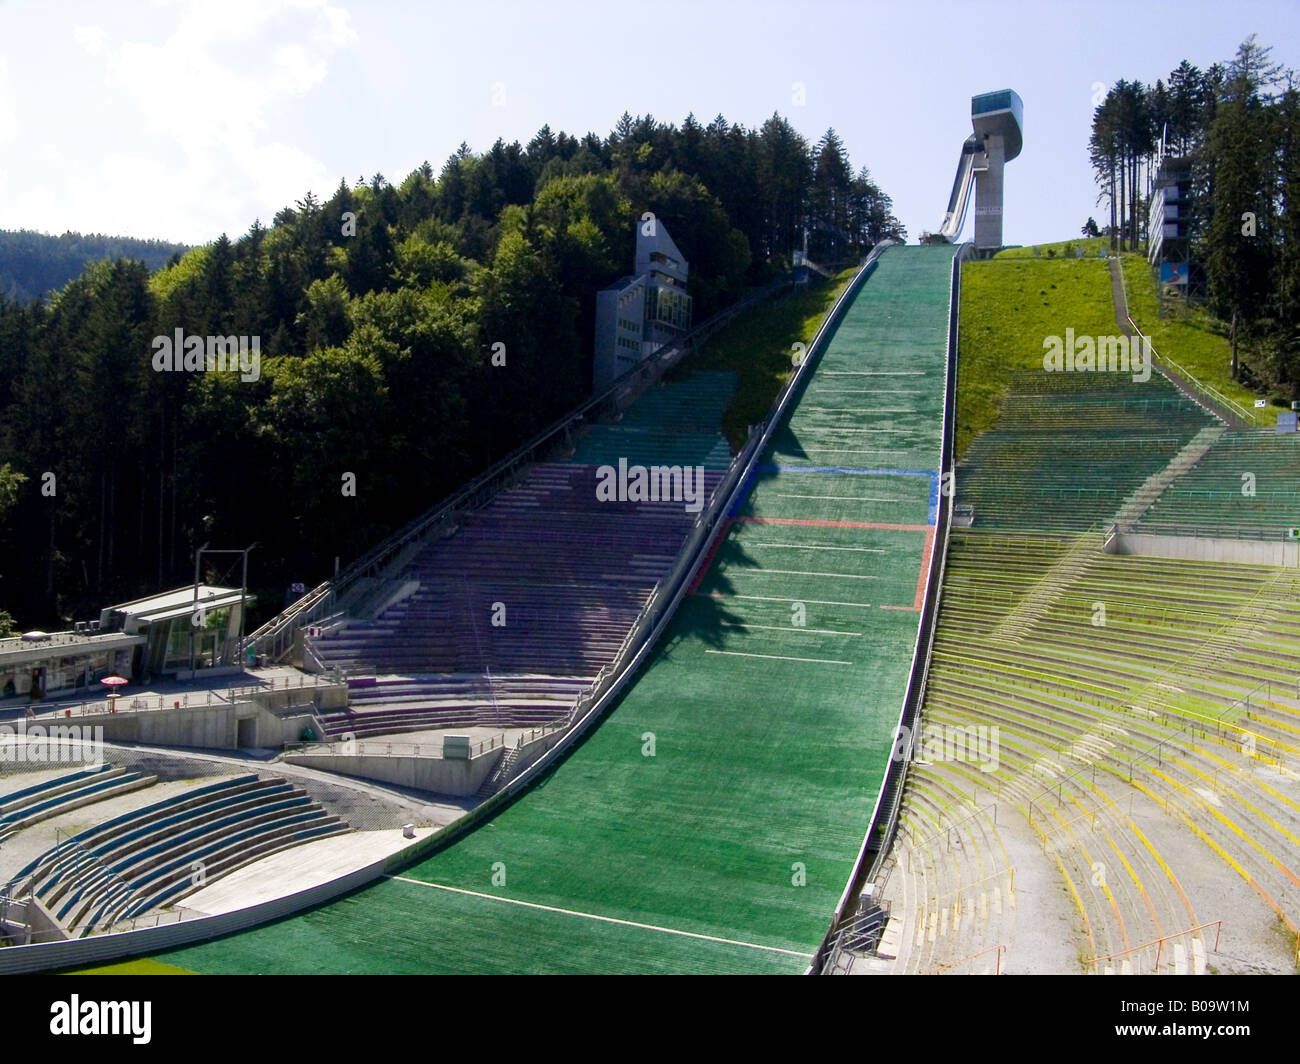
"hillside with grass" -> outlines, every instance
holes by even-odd
[[[999,417],[1012,373],[1042,368],[1045,336],[1063,336],[1069,327],[1077,334],[1114,335],[1116,331],[1107,262],[1100,258],[1033,257],[1031,249],[1014,249],[1031,253],[963,264],[961,285],[956,438],[956,457],[962,457],[976,436],[993,427]]]
[[[1287,407],[1280,394],[1269,396],[1273,401],[1269,407],[1255,409],[1254,401],[1266,397],[1231,378],[1231,347],[1227,326],[1203,307],[1170,302],[1162,307],[1152,269],[1143,255],[1128,252],[1121,260],[1130,315],[1148,337],[1160,357],[1174,362],[1173,370],[1211,386],[1242,406],[1255,424],[1265,426],[1275,424],[1277,410]]]
[[[1051,243],[1006,248],[995,255],[994,259],[1047,258],[1075,258],[1080,257],[1105,258],[1108,253],[1109,245],[1108,237],[1079,238]]]

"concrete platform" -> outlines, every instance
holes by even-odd
[[[66,694],[60,693],[30,704],[33,719],[46,723],[53,719],[65,717],[68,711],[75,717],[107,712],[115,701],[118,713],[143,712],[174,708],[174,703],[180,702],[181,706],[228,705],[248,698],[250,693],[279,691],[284,689],[307,690],[337,686],[333,681],[286,666],[268,667],[182,681],[159,681],[142,685],[128,685],[118,688],[119,698],[111,700],[106,697],[107,689],[97,685],[91,689]],[[28,702],[24,699],[10,699],[0,703],[0,720],[9,721],[27,718]]]
[[[369,738],[356,739],[354,743],[357,753],[376,754],[413,754],[426,757],[441,757],[444,738],[448,735],[467,735],[477,757],[479,745],[496,739],[495,746],[488,745],[487,750],[514,746],[522,735],[526,739],[533,732],[540,734],[540,726],[503,729],[495,726],[474,726],[415,730],[407,732],[397,732]]]
[[[323,884],[400,851],[433,833],[437,827],[418,827],[412,840],[405,838],[400,829],[352,833],[311,842],[271,856],[238,870],[191,895],[176,909],[188,917],[215,915],[234,911]]]

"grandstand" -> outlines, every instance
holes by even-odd
[[[115,760],[0,775],[0,806],[4,847],[0,855],[0,932],[21,944],[59,942],[187,917],[183,903],[193,894],[275,854],[351,832],[348,823],[302,786],[276,776],[215,770],[209,765],[135,757],[124,752]],[[212,777],[204,781],[176,774],[197,770]]]
[[[600,726],[553,773],[477,830],[416,866],[350,898],[273,926],[166,955],[167,963],[198,971],[785,971],[806,971],[851,871],[879,792],[905,688],[935,529],[953,247],[890,247],[853,299],[756,465],[732,511],[727,533],[642,674]],[[385,929],[405,927],[400,943]]]
[[[1224,433],[1195,466],[1167,488],[1137,522],[1136,530],[1146,534],[1221,536],[1232,538],[1282,539],[1290,528],[1300,527],[1300,435],[1259,429]]]
[[[464,519],[452,536],[427,542],[387,584],[415,589],[370,620],[350,619],[311,643],[321,662],[348,672],[351,706],[323,717],[327,734],[372,735],[480,723],[511,727],[546,723],[566,714],[618,652],[657,581],[671,568],[697,515],[677,500],[610,502],[597,498],[598,469],[625,464],[704,469],[701,503],[707,502],[731,459],[719,426],[736,384],[734,373],[705,372],[646,391],[615,423],[590,426],[567,461],[534,464],[520,483]]]
[[[346,831],[348,825],[326,812],[300,789],[279,778],[261,780],[255,775],[247,775],[196,788],[108,820],[69,837],[17,872],[11,895],[30,894],[47,908],[67,931],[83,935],[176,902],[206,883],[266,855],[321,837]],[[194,862],[202,862],[203,879],[194,876]]]
[[[896,962],[902,970],[983,970],[1001,945],[1003,967],[1032,970],[1033,947],[1015,937],[1014,881],[1055,872],[1071,899],[1079,953],[1066,970],[1133,972],[1204,972],[1220,931],[1237,943],[1266,937],[1273,917],[1293,934],[1300,909],[1294,780],[1300,746],[1300,694],[1293,683],[1300,660],[1300,578],[1281,569],[1108,555],[1096,551],[1027,630],[1010,639],[1003,630],[1005,617],[1072,548],[1069,538],[953,531],[925,706],[928,724],[953,731],[999,728],[999,765],[987,773],[969,759],[942,758],[914,767],[895,865],[883,884],[883,896],[896,912]],[[1023,822],[1039,843],[1009,854]]]
[[[1127,499],[1216,423],[1211,416],[1160,375],[1139,383],[1124,375],[1032,372],[1012,374],[1002,416],[995,427],[977,438],[956,470],[959,500],[974,507],[976,526],[986,528],[1082,531],[1115,517]]]
[[[103,764],[64,774],[0,794],[0,843],[6,842],[18,832],[41,821],[85,805],[147,786],[154,782],[153,777]]]

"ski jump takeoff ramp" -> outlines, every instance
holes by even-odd
[[[482,826],[427,860],[338,901],[281,922],[158,958],[180,968],[211,973],[702,972],[806,972],[853,869],[884,778],[911,665],[936,529],[953,245],[937,245],[886,249],[857,294],[736,503],[712,561],[675,616],[647,666],[607,718],[546,779]]]

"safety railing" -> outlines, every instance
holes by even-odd
[[[1212,952],[1218,953],[1222,920],[1215,920],[1151,940],[1108,955],[1092,958],[1086,962],[1087,971],[1095,975],[1098,966],[1106,961],[1130,957],[1134,954],[1156,947],[1153,972],[1158,971],[1161,963],[1165,943],[1177,940],[1187,935],[1199,934],[1212,927],[1216,930],[1215,944]]]
[[[284,744],[284,754],[340,756],[372,755],[377,756],[412,756],[443,759],[441,738],[420,742],[392,742],[381,738],[361,739],[344,739],[334,741],[297,741]],[[555,722],[544,724],[521,730],[512,740],[506,731],[469,744],[469,757],[472,759],[497,750],[518,748],[565,728],[564,717]],[[452,723],[450,727],[467,727],[463,722],[458,724]]]
[[[273,676],[263,683],[183,692],[111,697],[52,703],[29,703],[25,720],[47,721],[75,717],[190,708],[228,704],[255,696],[298,690],[307,691],[346,687],[346,678],[326,672],[318,675]]]
[[[326,580],[259,627],[245,639],[245,648],[252,647],[256,653],[263,654],[272,660],[279,660],[292,646],[293,633],[297,626],[296,621],[314,616],[321,603],[329,598],[330,583]]]
[[[1285,528],[1267,529],[1256,527],[1219,524],[1185,524],[1179,521],[1176,534],[1179,538],[1228,539],[1244,539],[1271,542],[1296,543],[1300,540],[1300,536],[1292,536],[1289,530],[1292,525]],[[1147,531],[1140,521],[1128,534],[1166,535],[1171,533],[1159,531]],[[1158,516],[1151,521],[1160,522]]]
[[[1126,278],[1121,261],[1119,268],[1119,273],[1125,302],[1124,313],[1127,321],[1136,334],[1144,340],[1155,359],[1171,369],[1194,390],[1199,392],[1212,403],[1218,405],[1246,424],[1251,425],[1255,423],[1252,415],[1239,403],[1225,395],[1218,389],[1201,381],[1183,366],[1171,358],[1157,352],[1150,340],[1132,317]]]
[[[934,975],[945,974],[960,966],[990,953],[996,953],[994,975],[1000,975],[1002,970],[1002,958],[1007,948],[1005,944],[997,944],[954,961],[943,964],[935,968],[917,973],[923,975]]]
[[[1185,367],[1173,359],[1157,351],[1149,338],[1129,314],[1127,320],[1137,335],[1143,339],[1155,360],[1174,370],[1178,376],[1194,389],[1222,408],[1228,410],[1232,415],[1248,425],[1255,424],[1253,415],[1239,403],[1227,396],[1215,387],[1200,380]]]

